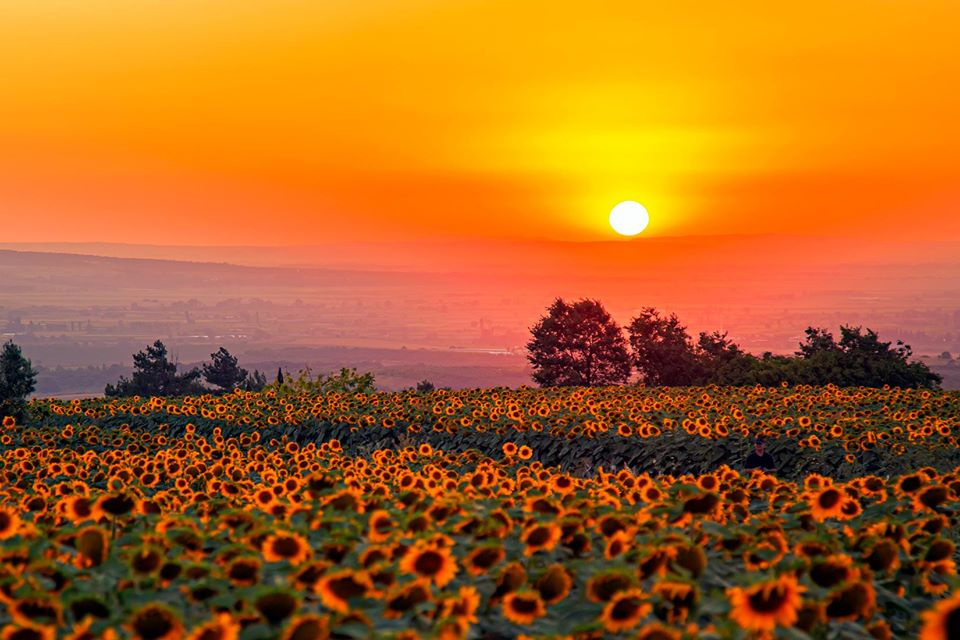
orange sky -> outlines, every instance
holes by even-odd
[[[5,242],[92,241],[191,244],[279,244],[438,237],[495,237],[594,240],[614,237],[605,218],[619,199],[641,200],[652,213],[648,235],[775,233],[856,233],[871,227],[879,234],[938,239],[960,230],[960,51],[956,46],[960,1],[908,0],[769,2],[659,1],[536,2],[453,0],[0,0],[0,234]]]

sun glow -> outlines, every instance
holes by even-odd
[[[624,201],[616,205],[610,212],[609,221],[612,228],[618,233],[625,236],[633,236],[642,232],[649,225],[649,215],[645,207],[639,203],[634,201]]]

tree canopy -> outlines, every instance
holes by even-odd
[[[247,370],[238,366],[237,358],[231,354],[226,348],[220,347],[218,351],[211,355],[211,363],[202,365],[202,376],[205,382],[223,391],[231,391],[244,383],[248,376]]]
[[[626,383],[631,372],[629,355],[621,328],[598,301],[585,299],[569,304],[561,298],[557,298],[547,312],[531,330],[532,338],[528,344],[528,359],[533,367],[533,379],[542,386],[598,386]]]
[[[145,349],[133,355],[134,369],[131,379],[121,376],[116,385],[107,384],[105,388],[105,396],[177,396],[195,393],[203,393],[204,389],[199,382],[201,371],[195,368],[182,374],[177,373],[177,364],[169,361],[167,349],[162,341],[156,340],[153,345],[149,345]]]
[[[701,332],[695,341],[675,314],[666,315],[651,307],[644,308],[627,326],[629,354],[624,347],[622,333],[598,301],[583,300],[570,305],[558,298],[532,330],[528,359],[534,365],[533,380],[544,386],[618,384],[628,380],[632,368],[640,382],[652,386],[688,386],[714,384],[733,386],[795,384],[880,387],[886,385],[908,388],[937,388],[943,379],[922,362],[912,360],[913,353],[908,344],[881,341],[874,330],[842,325],[839,340],[827,329],[810,327],[805,330],[805,338],[793,356],[775,355],[768,352],[758,356],[746,352],[721,332]]]

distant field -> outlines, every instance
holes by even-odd
[[[765,634],[788,638],[914,637],[925,623],[929,632],[956,608],[957,513],[960,508],[960,393],[824,388],[607,389],[511,390],[277,397],[273,394],[32,402],[34,417],[26,426],[6,421],[0,441],[0,463],[8,485],[0,499],[0,552],[5,556],[4,637],[47,637],[77,629],[94,636],[112,628],[131,638],[262,638],[495,638],[536,637],[745,638]],[[757,434],[766,435],[779,468],[774,476],[742,469],[743,460]]]

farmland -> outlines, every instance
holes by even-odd
[[[516,637],[783,638],[956,637],[960,606],[956,528],[960,497],[960,393],[913,390],[817,387],[677,388],[614,387],[589,389],[499,389],[313,396],[239,393],[222,396],[34,401],[25,425],[7,418],[0,436],[0,555],[3,638],[105,637],[172,638],[511,638]],[[744,470],[743,461],[757,435],[764,435],[779,468],[775,474]]]

